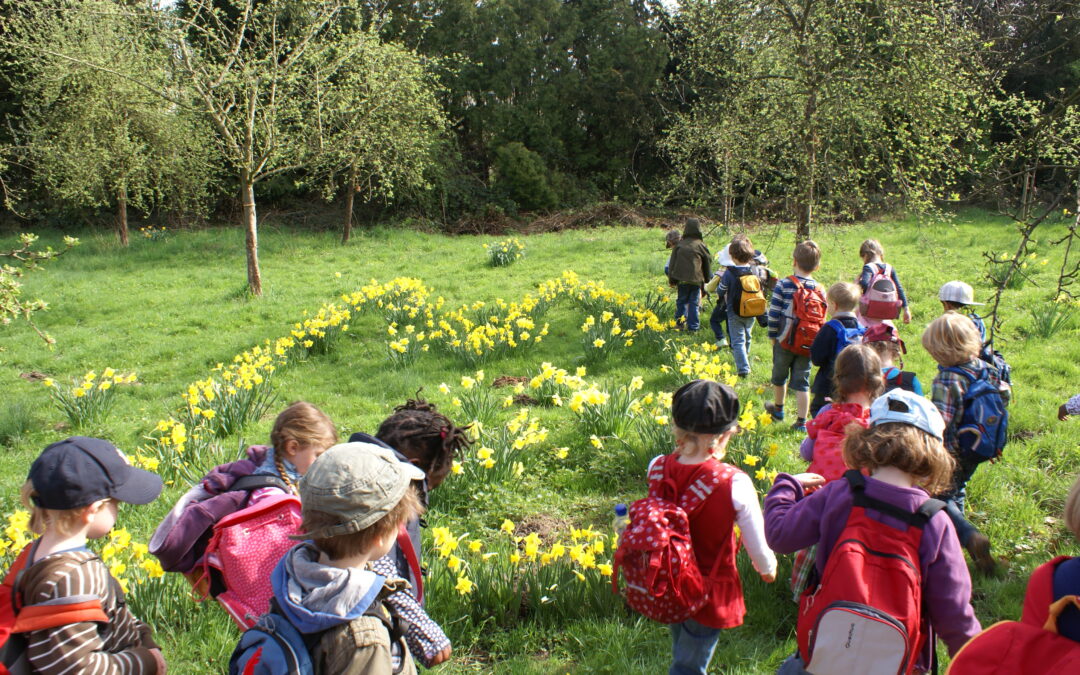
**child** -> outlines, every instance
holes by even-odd
[[[218,567],[202,565],[214,525],[223,518],[287,494],[298,495],[299,480],[319,455],[337,442],[338,436],[332,421],[317,406],[301,401],[290,405],[277,416],[270,434],[271,446],[252,446],[247,449],[247,458],[216,467],[182,497],[157,528],[149,544],[150,552],[160,559],[164,570],[183,573],[203,596],[208,594],[218,599],[242,627],[248,627],[267,609],[270,598],[269,573],[281,555],[293,545],[282,532],[274,541],[259,540],[257,554],[264,558],[260,563],[267,574],[258,576],[267,580],[257,589],[246,587],[238,590],[243,599],[239,601],[236,593],[224,594],[235,586]],[[281,503],[283,520],[299,525],[301,517],[299,506],[294,500]]]
[[[1021,621],[1041,628],[1045,624],[1050,603],[1068,595],[1080,595],[1080,557],[1069,557],[1061,556],[1045,563],[1033,572],[1026,594]],[[1076,538],[1080,541],[1080,477],[1071,487],[1065,506],[1064,516],[1066,525]],[[1071,604],[1058,616],[1057,625],[1059,634],[1080,643],[1080,609]],[[1046,596],[1039,592],[1041,586],[1050,588],[1051,593]]]
[[[890,391],[895,388],[899,388],[914,392],[918,395],[923,395],[923,389],[921,383],[914,372],[902,371],[903,363],[902,354],[906,354],[906,346],[899,336],[896,327],[885,322],[868,327],[863,337],[863,344],[870,346],[877,354],[881,362],[884,381],[884,391]]]
[[[728,443],[737,430],[739,402],[733,388],[707,380],[695,380],[681,387],[672,397],[672,418],[675,440],[675,453],[652,460],[667,481],[673,483],[679,495],[695,486],[695,478],[705,462],[720,476],[720,484],[690,517],[691,540],[698,565],[704,575],[717,568],[716,575],[707,580],[709,591],[708,602],[698,613],[683,623],[670,625],[673,648],[672,674],[705,673],[722,629],[742,625],[745,608],[736,565],[736,555],[739,543],[733,527],[738,524],[745,546],[758,573],[768,583],[775,581],[776,567],[775,555],[765,546],[759,501],[750,478],[734,467],[721,463]]]
[[[833,393],[833,365],[839,352],[850,343],[860,340],[865,329],[861,327],[854,313],[860,298],[858,287],[851,283],[841,282],[831,285],[826,293],[827,311],[831,320],[824,324],[812,343],[810,351],[811,362],[819,368],[815,377],[811,390],[814,395],[809,411],[811,416],[816,416]]]
[[[431,404],[421,399],[411,400],[395,408],[393,414],[381,423],[375,437],[362,433],[351,434],[349,441],[375,444],[391,449],[399,460],[414,465],[425,473],[425,480],[415,484],[422,508],[427,508],[428,492],[441,485],[450,472],[456,452],[466,449],[471,443],[467,436],[468,427],[458,427]],[[419,572],[419,562],[422,558],[420,520],[415,518],[407,523],[407,541],[398,541],[388,554],[374,562],[373,571],[389,578],[398,577],[408,580],[412,588],[397,591],[386,598],[386,605],[409,623],[405,637],[412,655],[425,666],[430,667],[448,660],[451,654],[451,643],[439,625],[429,617],[423,607],[422,576]],[[403,546],[411,547],[407,552]]]
[[[947,503],[947,511],[955,526],[961,543],[975,561],[979,570],[985,573],[992,573],[996,564],[990,552],[990,540],[963,516],[967,484],[983,459],[961,452],[957,433],[964,411],[964,396],[969,386],[969,376],[976,379],[986,376],[995,387],[999,384],[997,372],[978,358],[981,342],[975,324],[966,317],[955,312],[948,312],[930,323],[922,335],[922,344],[938,364],[940,370],[932,383],[932,398],[945,422],[944,445],[956,460],[956,469],[950,489],[938,496]],[[1001,390],[1003,402],[1008,404],[1008,390]],[[957,367],[968,376],[944,369],[950,367]]]
[[[100,558],[86,547],[87,540],[103,538],[115,525],[119,501],[141,506],[155,500],[162,490],[162,480],[157,475],[130,466],[122,454],[106,440],[84,437],[73,437],[49,445],[31,466],[27,482],[22,489],[23,504],[32,511],[30,529],[41,536],[29,545],[25,568],[17,582],[24,605],[21,611],[45,610],[61,612],[87,608],[92,616],[76,622],[25,632],[28,659],[33,672],[54,675],[66,673],[115,673],[150,674],[166,672],[165,663],[147,625],[138,620],[127,606],[122,589]]]
[[[756,321],[756,316],[741,316],[738,305],[742,294],[740,278],[754,275],[750,266],[754,259],[755,252],[749,238],[741,234],[735,236],[727,248],[732,264],[724,271],[716,288],[717,294],[717,307],[724,303],[733,356],[738,377],[748,377],[750,370],[748,354],[751,340],[751,330]]]
[[[670,283],[678,287],[675,318],[682,328],[694,332],[700,328],[699,313],[699,304],[701,297],[701,287],[711,277],[710,262],[710,254],[702,239],[699,221],[695,218],[689,218],[686,223],[682,238],[675,246],[669,260],[667,273]]]
[[[808,436],[800,448],[801,456],[810,463],[807,471],[821,475],[827,483],[840,478],[850,467],[844,463],[841,450],[845,436],[852,424],[866,428],[869,424],[869,410],[871,403],[882,389],[882,370],[876,352],[867,345],[855,344],[843,350],[837,357],[833,376],[836,398],[832,403],[823,407],[818,415],[807,424]]]
[[[682,238],[682,234],[676,229],[673,227],[666,230],[665,239],[665,248],[670,249],[674,248]],[[664,271],[665,275],[667,275],[669,268],[669,264],[665,264]]]
[[[425,478],[422,470],[400,461],[388,449],[364,443],[347,443],[330,448],[315,462],[300,484],[305,541],[291,549],[275,567],[272,577],[274,597],[282,615],[303,634],[323,632],[310,651],[316,675],[335,675],[343,673],[390,673],[394,662],[400,660],[403,673],[416,673],[415,666],[403,642],[393,640],[376,612],[385,615],[384,598],[408,584],[400,579],[388,579],[372,571],[372,562],[387,554],[393,546],[401,526],[420,515],[423,510],[412,484]]]
[[[718,293],[709,320],[710,326],[716,339],[715,346],[721,349],[730,345],[725,336],[725,327],[727,323],[728,309],[726,299]],[[722,278],[728,268],[734,265],[729,252],[730,246],[725,246],[717,255],[718,269],[704,288],[705,293],[712,293],[716,292]]]
[[[805,288],[814,291],[820,300],[820,289],[811,275],[819,267],[821,252],[815,242],[808,240],[797,245],[793,251],[794,275],[778,281],[772,293],[768,317],[768,337],[772,345],[772,356],[773,360],[771,381],[774,389],[774,402],[765,404],[765,408],[777,422],[784,419],[783,409],[788,385],[795,392],[797,418],[792,427],[797,431],[804,431],[810,403],[809,387],[810,361],[809,353],[804,354],[789,350],[783,345],[790,342],[795,325],[793,298],[798,289]]]
[[[962,281],[949,281],[939,289],[939,296],[944,312],[953,311],[967,315],[977,328],[981,344],[986,342],[986,328],[983,319],[972,310],[972,306],[981,306],[985,303],[974,302],[973,290],[970,285]]]
[[[835,481],[822,487],[823,477],[813,474],[779,475],[764,502],[767,540],[774,551],[789,553],[817,544],[818,551],[815,569],[821,581],[830,557],[841,544],[840,537],[856,514],[853,508],[857,492],[875,522],[902,537],[910,528],[892,512],[913,513],[927,501],[927,491],[936,492],[947,486],[954,462],[941,443],[944,422],[928,400],[899,389],[877,398],[871,406],[870,427],[850,435],[844,442],[843,455],[846,464],[870,472],[858,490],[847,480]],[[923,617],[952,654],[981,629],[970,604],[971,582],[950,518],[936,512],[923,526],[917,550],[923,601]],[[788,659],[778,673],[804,673],[806,653]],[[927,639],[919,664],[919,670],[928,670],[933,646]],[[800,624],[800,644],[809,640]],[[815,595],[804,595],[807,607]]]
[[[1078,394],[1073,396],[1065,403],[1060,406],[1058,410],[1058,417],[1059,421],[1066,421],[1070,415],[1080,415],[1080,394]]]
[[[879,271],[889,277],[895,286],[898,298],[902,304],[903,320],[905,324],[910,323],[911,314],[905,292],[897,277],[895,269],[884,262],[884,250],[881,244],[875,239],[867,239],[861,244],[859,254],[863,261],[864,265],[858,281],[861,293],[865,294],[868,290],[875,274]],[[861,316],[866,325],[872,325],[880,321]]]

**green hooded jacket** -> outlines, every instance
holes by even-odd
[[[707,247],[702,240],[700,225],[697,219],[692,218],[687,220],[684,230],[682,239],[673,250],[668,263],[668,276],[670,281],[674,283],[693,284],[703,284],[712,276],[710,267],[711,255]]]

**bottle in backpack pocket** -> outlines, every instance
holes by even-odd
[[[614,511],[614,517],[612,522],[613,530],[616,536],[621,538],[623,534],[630,522],[628,511],[626,504],[620,503],[615,506]]]

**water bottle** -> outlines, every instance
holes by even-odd
[[[614,532],[617,536],[621,537],[630,521],[628,514],[628,510],[625,504],[620,503],[616,505],[614,509],[615,515],[612,523]]]

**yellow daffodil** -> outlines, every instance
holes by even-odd
[[[471,580],[463,576],[459,576],[455,588],[459,594],[464,595],[471,593],[475,585]]]

